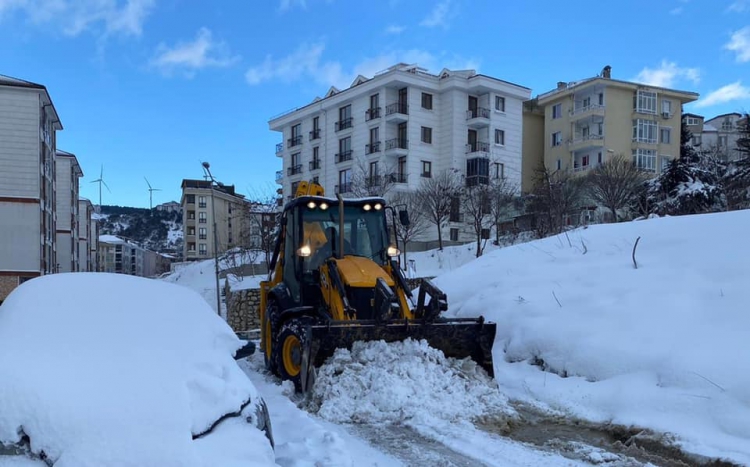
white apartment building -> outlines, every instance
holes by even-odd
[[[690,115],[690,123],[694,125],[699,125],[701,131],[693,131],[693,136],[692,141],[694,148],[703,153],[712,155],[724,161],[735,161],[740,159],[744,156],[737,148],[737,142],[741,135],[739,130],[744,123],[744,116],[739,113],[730,113],[717,116],[705,121],[701,116]]]
[[[315,180],[323,186],[327,195],[351,194],[353,180],[366,180],[370,183],[393,183],[391,190],[416,190],[422,179],[446,170],[454,170],[464,175],[466,184],[487,183],[491,177],[502,177],[521,188],[522,102],[530,98],[531,89],[468,70],[444,70],[434,75],[415,65],[397,64],[370,78],[359,76],[348,89],[340,90],[332,87],[323,98],[316,98],[312,103],[272,119],[269,123],[270,130],[282,133],[282,142],[276,145],[276,155],[283,160],[283,169],[277,173],[276,180],[282,187],[285,200],[291,198],[300,180]]]
[[[90,200],[83,198],[78,198],[78,210],[79,214],[77,223],[78,237],[78,259],[79,271],[86,272],[93,272],[97,270],[96,265],[96,251],[92,244],[96,244],[96,240],[95,236],[99,234],[96,230],[96,224],[92,219],[94,208]]]
[[[56,150],[56,202],[57,218],[56,227],[57,257],[56,272],[80,272],[79,255],[79,179],[84,175],[75,155],[66,151]]]
[[[54,272],[57,264],[56,252],[55,175],[56,132],[63,128],[47,89],[42,85],[0,75],[0,301],[4,300],[10,292],[22,282],[31,278]]]

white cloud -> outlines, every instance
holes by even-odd
[[[727,8],[726,12],[734,12],[741,13],[750,10],[750,0],[736,0],[730,4]]]
[[[16,11],[26,14],[34,24],[53,24],[57,26],[67,35],[76,36],[87,30],[99,28],[100,33],[104,36],[116,34],[138,36],[142,33],[143,24],[155,5],[155,0],[4,0],[0,0],[0,15]]]
[[[444,67],[455,69],[477,69],[479,64],[476,60],[468,60],[462,57],[443,53],[437,54],[417,49],[390,51],[376,56],[366,58],[347,70],[339,61],[326,61],[323,56],[325,45],[322,41],[303,44],[286,57],[276,58],[270,55],[260,64],[250,68],[246,73],[246,79],[250,86],[273,80],[289,83],[306,79],[312,80],[324,86],[335,86],[340,89],[347,88],[358,74],[370,78],[378,72],[398,63],[416,64],[433,72],[437,72]]]
[[[402,33],[406,28],[405,26],[397,25],[393,24],[386,27],[385,32],[387,34],[391,34],[396,35]]]
[[[433,9],[419,24],[425,27],[439,27],[448,28],[448,23],[449,15],[451,11],[451,0],[442,0],[441,2],[437,3]]]
[[[169,47],[164,44],[159,45],[156,56],[151,60],[151,65],[166,74],[170,74],[175,71],[181,71],[191,78],[198,70],[211,67],[224,67],[229,66],[239,60],[239,56],[232,56],[224,42],[214,40],[211,31],[206,28],[200,28],[194,41],[188,42],[178,42],[174,47]]]
[[[678,67],[675,62],[671,62],[663,60],[658,68],[653,68],[645,67],[631,80],[650,85],[668,88],[673,87],[677,82],[685,80],[689,81],[693,84],[697,84],[700,80],[700,70],[697,68],[688,68]]]
[[[684,8],[680,6],[681,7],[676,7],[669,11],[670,14],[673,15],[680,15],[684,10]]]
[[[736,61],[742,63],[750,61],[750,25],[733,33],[729,42],[723,46],[726,49],[736,53]]]
[[[738,100],[750,99],[750,87],[743,86],[740,80],[724,86],[711,92],[703,98],[696,102],[695,106],[699,108],[708,107]]]

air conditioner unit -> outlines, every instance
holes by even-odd
[[[665,120],[666,119],[670,118],[670,113],[668,112],[662,112],[662,116]]]

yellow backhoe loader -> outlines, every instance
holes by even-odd
[[[348,199],[326,197],[321,185],[302,181],[293,199],[286,204],[279,219],[278,234],[267,281],[261,282],[260,316],[261,320],[261,347],[267,369],[284,379],[293,381],[297,392],[307,392],[314,383],[315,371],[338,347],[350,348],[355,341],[423,339],[449,357],[460,358],[471,357],[493,377],[492,349],[497,325],[480,318],[443,318],[439,315],[447,309],[447,296],[428,280],[422,280],[416,302],[395,258],[399,255],[397,244],[391,243],[387,223],[388,211],[393,222],[409,223],[407,212],[396,210],[379,197]]]

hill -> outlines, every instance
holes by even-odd
[[[166,253],[181,253],[183,238],[182,228],[182,213],[174,212],[158,211],[154,209],[102,205],[99,216],[100,235],[109,234],[129,238],[154,251]]]

